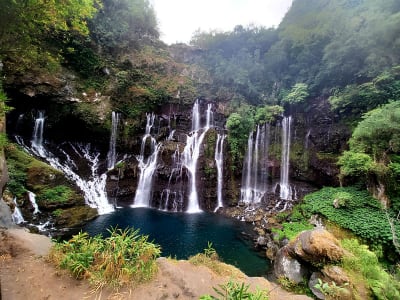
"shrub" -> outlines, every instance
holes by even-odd
[[[60,203],[67,202],[73,193],[73,191],[69,187],[62,185],[57,186],[52,188],[44,189],[37,198],[38,200],[48,202],[55,202]]]
[[[102,286],[106,284],[114,288],[118,288],[124,285],[142,282],[151,279],[156,270],[156,266],[155,259],[160,256],[161,251],[158,245],[148,242],[148,236],[139,235],[139,231],[131,228],[123,230],[115,228],[109,230],[110,236],[104,239],[100,234],[94,237],[89,237],[88,233],[80,233],[72,237],[69,241],[59,242],[54,245],[50,255],[50,259],[63,269],[67,269],[77,278],[89,278],[90,282],[97,286]]]
[[[381,208],[381,204],[366,191],[361,191],[352,187],[338,188],[326,187],[318,191],[307,195],[306,194],[302,208],[309,217],[313,214],[320,214],[344,228],[349,229],[358,236],[369,241],[373,244],[382,244],[388,246],[392,246],[393,239],[391,229],[385,213]],[[346,195],[342,193],[347,193],[346,199],[346,205],[341,207],[335,208],[333,205],[334,198],[338,195]],[[400,234],[400,226],[399,222],[395,222],[394,227],[396,232]]]
[[[244,283],[238,283],[231,280],[224,284],[220,284],[217,288],[213,288],[218,295],[222,297],[221,298],[208,295],[203,295],[205,296],[200,297],[200,300],[240,300],[244,299],[249,300],[266,300],[269,298],[267,292],[258,290],[255,292],[249,292],[249,285],[245,285]]]
[[[286,237],[287,239],[291,240],[296,237],[299,233],[303,231],[312,229],[313,225],[310,224],[303,220],[303,221],[284,223],[282,224],[283,228],[281,229],[273,228],[271,229],[273,233],[277,233],[277,237],[275,237],[279,240],[281,240]]]
[[[373,295],[373,299],[400,299],[400,283],[382,268],[379,263],[376,254],[368,250],[367,245],[360,245],[356,239],[343,239],[341,242],[343,248],[351,253],[343,258],[342,263],[343,268],[350,274],[360,274]]]

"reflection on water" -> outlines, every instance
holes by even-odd
[[[261,276],[266,274],[269,266],[269,262],[257,252],[252,249],[253,244],[251,240],[246,239],[246,233],[250,232],[251,228],[247,225],[241,222],[231,219],[213,214],[205,213],[194,214],[176,213],[171,213],[145,208],[124,208],[116,211],[110,214],[100,216],[95,220],[87,225],[84,230],[93,235],[100,233],[107,236],[107,229],[112,226],[122,228],[132,227],[136,229],[140,229],[141,234],[149,235],[149,240],[153,241],[161,246],[162,250],[162,256],[170,256],[179,259],[186,259],[190,256],[203,251],[207,247],[208,242],[212,242],[213,246],[219,255],[222,261],[236,266],[250,276]]]

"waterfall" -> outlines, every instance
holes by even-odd
[[[183,189],[182,174],[182,160],[180,151],[178,144],[172,158],[172,170],[169,179],[167,188],[162,191],[160,209],[169,210],[177,212],[182,210],[184,195]]]
[[[292,197],[292,193],[291,188],[289,184],[289,168],[290,152],[291,130],[291,116],[287,117],[284,117],[282,121],[282,148],[281,161],[280,184],[280,198],[284,200],[290,200]]]
[[[199,104],[198,100],[196,100],[193,107],[192,114],[192,130],[191,135],[187,136],[186,145],[183,152],[183,166],[185,166],[188,171],[189,181],[190,181],[189,188],[189,198],[187,212],[190,213],[202,212],[199,206],[198,195],[196,185],[196,179],[197,163],[200,153],[200,148],[202,144],[204,138],[207,132],[211,125],[212,117],[211,104],[209,104],[206,113],[206,124],[204,128],[202,128],[200,123],[201,116],[200,111]]]
[[[159,152],[161,148],[161,144],[159,142],[157,145],[155,138],[151,136],[151,130],[154,125],[155,115],[153,114],[147,114],[147,119],[145,133],[142,139],[140,154],[136,158],[139,164],[140,174],[138,185],[135,196],[134,201],[134,207],[150,207],[153,176],[155,171],[157,167],[157,161]],[[150,155],[146,157],[146,148],[149,148],[150,152],[149,151]]]
[[[32,136],[31,145],[33,151],[37,156],[41,157],[45,157],[46,155],[45,150],[43,146],[43,140],[44,122],[45,120],[44,113],[45,112],[41,110],[37,112],[37,117],[36,117]]]
[[[254,139],[254,131],[249,134],[247,149],[245,157],[245,161],[243,166],[241,196],[241,201],[248,203],[260,203],[267,190],[267,182],[268,178],[267,167],[269,140],[269,127],[268,123],[263,125],[257,125],[256,136]]]
[[[219,208],[223,207],[222,193],[223,183],[223,146],[226,135],[222,135],[218,134],[216,143],[215,154],[214,158],[216,163],[217,169],[217,206],[215,209],[216,212]]]
[[[40,212],[40,211],[36,202],[36,195],[32,192],[28,191],[28,197],[31,204],[34,209],[33,213],[34,215]]]
[[[17,204],[16,198],[13,199],[13,200],[15,207],[14,206],[14,211],[11,216],[12,220],[15,224],[20,224],[24,222],[26,222],[25,221],[19,208]]]
[[[99,159],[100,153],[91,153],[89,144],[85,146],[78,144],[76,147],[68,142],[69,150],[72,152],[70,156],[66,151],[60,149],[60,158],[56,157],[52,153],[48,152],[46,159],[50,164],[53,167],[61,171],[81,189],[84,193],[85,203],[91,207],[97,208],[98,214],[105,214],[114,211],[113,205],[109,204],[105,189],[107,176],[105,173],[101,174],[98,172],[100,161]],[[74,160],[79,160],[85,163],[85,167],[80,165],[80,169],[84,167],[88,168],[88,173],[86,179],[77,173],[78,167]],[[76,156],[76,159],[72,159],[71,155]]]
[[[25,150],[32,154],[42,157],[54,168],[61,171],[81,189],[84,194],[86,204],[97,209],[99,214],[103,214],[108,213],[114,210],[113,206],[109,204],[105,190],[107,174],[99,174],[99,167],[100,161],[99,159],[100,153],[91,153],[89,144],[85,146],[81,145],[74,146],[70,143],[65,143],[57,147],[58,154],[56,155],[46,149],[43,145],[44,112],[39,110],[35,123],[31,143],[31,147],[27,147],[21,137],[15,136],[17,143],[21,145]],[[81,169],[85,167],[89,169],[88,175],[86,179],[81,176],[82,171]],[[74,160],[82,161],[84,163],[79,165],[79,175],[78,172],[78,167]],[[76,159],[72,158],[63,147],[67,148]]]
[[[116,161],[116,155],[117,157],[116,148],[116,144],[118,133],[118,127],[119,123],[120,115],[119,113],[113,111],[112,114],[112,122],[110,139],[109,144],[109,150],[107,156],[107,168],[110,169],[114,168]]]

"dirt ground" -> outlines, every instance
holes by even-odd
[[[51,246],[51,240],[45,236],[29,233],[23,229],[0,230],[0,300],[33,300],[94,299],[98,300],[109,299],[167,300],[172,299],[196,299],[205,294],[216,295],[212,287],[225,283],[229,280],[229,276],[220,276],[204,266],[195,266],[187,261],[178,261],[160,257],[157,261],[159,270],[156,276],[152,281],[134,288],[114,293],[106,289],[95,290],[84,280],[77,280],[69,276],[66,272],[58,270],[54,266],[47,262],[46,257]],[[276,300],[304,300],[312,298],[300,295],[291,295],[262,277],[248,277],[242,274],[239,282],[249,283],[252,288],[256,287],[270,291],[269,299]]]

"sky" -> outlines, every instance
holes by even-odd
[[[149,0],[156,12],[157,17],[162,40],[168,44],[180,42],[189,43],[194,32],[199,29],[203,31],[217,30],[222,31],[232,31],[236,25],[241,25],[245,26],[251,24],[268,27],[277,27],[292,3],[292,0]]]

